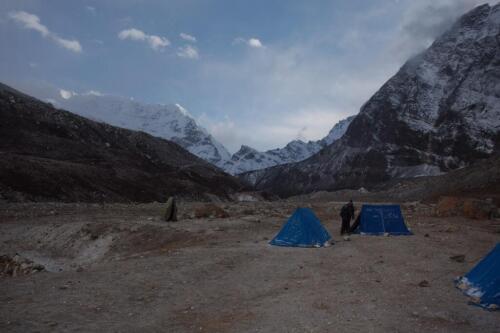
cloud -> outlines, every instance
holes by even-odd
[[[440,35],[450,28],[453,23],[462,15],[476,6],[488,2],[483,0],[422,0],[418,1],[413,1],[403,15],[398,29],[399,33],[397,38],[392,45],[391,51],[401,59],[405,59],[425,49]],[[495,1],[489,1],[489,3],[493,3]]]
[[[96,13],[96,8],[92,6],[87,6],[85,7],[87,11],[88,11],[93,15],[97,14]]]
[[[251,47],[256,48],[262,48],[263,46],[263,45],[259,39],[254,38],[250,38],[248,41],[248,45]]]
[[[59,90],[60,96],[64,99],[68,99],[76,95],[77,95],[77,93],[63,89],[61,89]]]
[[[178,50],[177,55],[182,58],[194,59],[198,59],[199,58],[199,54],[197,49],[194,47],[190,45],[186,45],[182,47],[179,47]]]
[[[101,96],[105,95],[104,94],[98,91],[94,90],[91,90],[84,94],[85,95]]]
[[[133,41],[142,41],[147,43],[152,49],[156,51],[160,51],[171,44],[167,38],[161,36],[153,35],[149,35],[142,31],[138,29],[134,28],[123,30],[117,35],[122,40],[129,39]]]
[[[195,43],[196,41],[197,43],[197,39],[193,36],[189,34],[185,33],[180,33],[179,36],[183,39],[189,42]]]
[[[251,142],[246,140],[245,134],[241,130],[235,123],[226,116],[221,120],[214,121],[212,117],[208,116],[205,112],[201,116],[196,119],[197,123],[206,128],[211,135],[218,141],[220,142],[232,153],[236,152],[240,147],[240,143],[244,142],[247,144],[251,144]]]
[[[245,44],[250,47],[255,48],[264,48],[264,46],[260,40],[256,38],[253,38],[247,39],[240,37],[238,37],[233,40],[233,44]]]
[[[40,33],[43,37],[51,40],[60,46],[76,53],[82,52],[82,47],[78,40],[74,40],[66,39],[60,37],[55,33],[50,31],[45,25],[41,24],[39,17],[33,14],[28,13],[24,11],[13,11],[9,13],[9,17],[16,22],[21,25],[26,29],[34,30]]]

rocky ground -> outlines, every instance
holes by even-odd
[[[415,202],[402,204],[407,223],[416,235],[404,237],[351,236],[351,241],[342,241],[339,235],[338,202],[310,200],[305,205],[311,206],[334,237],[335,243],[332,247],[307,249],[272,247],[268,243],[300,201],[289,201],[219,204],[219,209],[200,203],[180,203],[179,222],[165,223],[160,220],[161,204],[122,205],[76,204],[1,204],[0,212],[0,332],[100,331],[106,332],[368,332],[499,332],[500,312],[490,312],[467,304],[468,298],[454,287],[453,278],[465,273],[500,240],[500,222],[496,220],[474,220],[461,217],[434,217],[435,206]]]

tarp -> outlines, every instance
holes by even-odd
[[[270,243],[270,245],[300,247],[318,247],[325,246],[331,237],[327,231],[323,226],[312,210],[308,208],[297,208],[295,211],[285,224],[280,231]]]
[[[468,273],[456,281],[457,287],[463,291],[467,295],[472,297],[472,303],[491,310],[498,310],[500,306],[500,243],[498,243],[490,253],[485,257]]]
[[[370,235],[382,235],[386,234],[393,235],[412,235],[412,232],[407,227],[404,221],[399,205],[363,205],[361,211],[359,225],[352,231],[355,233]]]

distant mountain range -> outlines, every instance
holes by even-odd
[[[466,166],[474,161],[500,153],[500,4],[491,7],[487,4],[477,7],[463,16],[424,52],[412,58],[365,103],[342,137],[306,160],[243,174],[242,178],[254,184],[256,188],[270,190],[283,196],[320,190],[368,187],[391,179],[435,175]]]
[[[279,165],[301,161],[311,156],[340,138],[344,133],[355,116],[351,116],[335,124],[326,137],[320,140],[304,142],[300,140],[293,140],[284,147],[266,151],[260,152],[250,147],[243,145],[238,152],[232,155],[231,160],[223,164],[223,169],[232,174],[240,174],[248,171],[257,170]]]
[[[249,171],[262,169],[273,166],[300,161],[306,159],[342,136],[353,118],[352,116],[337,123],[323,140],[305,142],[298,140],[294,140],[282,148],[261,152],[247,146],[242,146],[240,150],[231,156],[225,147],[211,136],[204,128],[198,125],[193,117],[181,106],[177,104],[167,105],[141,103],[129,98],[91,93],[85,94],[73,94],[52,101],[56,106],[94,120],[129,129],[143,131],[152,135],[174,141],[192,153],[233,175]]]

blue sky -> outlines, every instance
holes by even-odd
[[[337,121],[358,111],[362,104],[412,55],[422,50],[461,14],[484,1],[466,0],[364,0],[315,1],[161,0],[117,0],[83,1],[2,0],[0,4],[0,80],[41,98],[49,98],[54,89],[82,92],[93,91],[130,97],[149,103],[178,103],[184,106],[196,119],[233,152],[243,143],[262,150],[281,146],[294,139],[313,140],[322,138]]]

